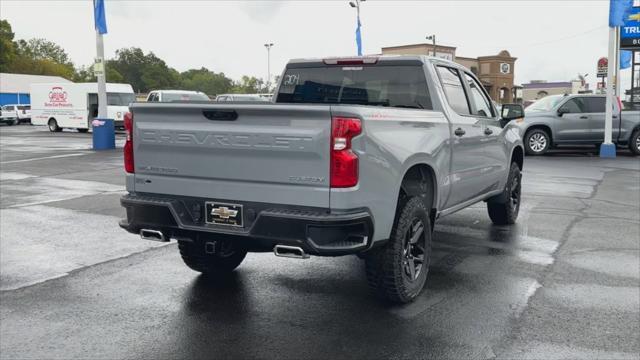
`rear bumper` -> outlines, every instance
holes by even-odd
[[[373,218],[367,209],[354,209],[349,211],[331,212],[327,209],[289,206],[259,203],[237,202],[231,200],[157,196],[152,194],[129,194],[121,197],[121,203],[126,209],[128,217],[119,223],[122,228],[132,233],[139,234],[141,229],[157,230],[162,232],[166,238],[186,239],[196,241],[218,238],[222,237],[243,243],[251,251],[272,251],[275,245],[284,245],[300,247],[309,255],[334,256],[360,253],[371,247],[373,236]],[[217,201],[227,203],[236,203],[243,206],[243,219],[244,227],[240,228],[205,223],[204,206],[205,201]]]

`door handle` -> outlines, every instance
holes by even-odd
[[[219,121],[233,121],[237,119],[239,114],[234,110],[203,110],[202,112],[205,117],[210,120]]]
[[[583,119],[587,119],[590,117],[586,116],[581,116],[578,118]]]
[[[455,135],[459,137],[463,136],[466,132],[465,130],[461,128],[457,128],[454,132]]]
[[[485,128],[484,133],[485,135],[489,135],[493,134],[493,130],[489,128]]]

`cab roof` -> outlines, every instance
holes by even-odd
[[[458,65],[450,61],[423,55],[366,55],[368,56],[338,57],[317,58],[299,59],[291,59],[287,65],[287,68],[301,68],[308,67],[329,66],[333,65],[340,66],[367,65],[423,65],[428,62],[441,61],[452,64]]]

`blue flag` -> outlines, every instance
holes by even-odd
[[[358,16],[357,23],[356,36],[357,52],[358,56],[362,56],[362,47],[361,28],[361,24],[360,19]]]
[[[623,26],[625,22],[630,14],[633,6],[633,0],[610,0],[609,26],[610,27],[616,27]]]
[[[620,69],[626,69],[631,67],[631,63],[633,52],[628,50],[621,50],[620,55]]]
[[[101,34],[106,34],[107,32],[106,16],[105,11],[104,0],[94,0],[94,11],[95,29]]]

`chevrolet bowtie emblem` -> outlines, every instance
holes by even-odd
[[[215,215],[223,219],[235,218],[238,212],[237,210],[233,210],[226,207],[220,207],[218,208],[213,208],[211,212],[211,216]]]

